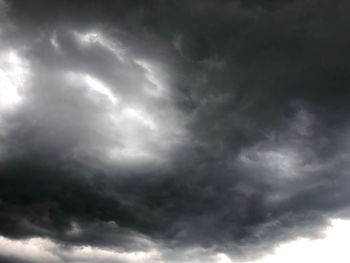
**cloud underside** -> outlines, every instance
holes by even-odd
[[[348,21],[349,4],[345,1],[259,1],[151,1],[147,2],[109,1],[99,4],[86,1],[13,1],[0,1],[0,132],[0,243],[8,248],[0,252],[5,262],[138,262],[230,262],[228,258],[243,260],[254,260],[286,240],[320,237],[330,218],[347,218],[349,202],[349,108]],[[22,247],[30,257],[19,257],[11,252]]]

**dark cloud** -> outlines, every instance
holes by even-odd
[[[3,110],[0,154],[0,234],[12,238],[47,237],[63,244],[107,246],[129,250],[146,248],[146,239],[172,248],[199,246],[230,252],[235,256],[244,256],[244,248],[258,247],[252,254],[279,241],[299,236],[317,236],[330,217],[348,208],[349,196],[348,160],[349,144],[348,135],[349,65],[347,61],[349,41],[348,3],[343,1],[146,1],[31,1],[8,1],[7,26],[0,32],[8,37],[0,42],[4,52],[13,48],[29,65],[30,74],[22,89],[23,100],[13,111]]]
[[[18,259],[16,258],[10,257],[6,257],[0,256],[0,258],[1,262],[6,263],[31,263],[31,261],[27,261]]]

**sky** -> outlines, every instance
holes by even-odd
[[[350,255],[347,245],[350,241],[350,103],[350,65],[348,60],[350,40],[350,3],[345,0],[119,0],[30,0],[0,0],[0,263],[231,263],[348,262]]]

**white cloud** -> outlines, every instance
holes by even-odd
[[[99,45],[115,55],[116,58],[120,61],[125,61],[125,52],[121,45],[114,40],[108,39],[102,32],[94,31],[89,31],[84,33],[80,32],[76,32],[74,31],[73,33],[77,40],[83,45]]]
[[[56,32],[53,32],[53,33],[49,40],[50,40],[50,44],[57,50],[61,49],[60,48],[60,45],[58,41]]]
[[[333,219],[330,226],[324,231],[325,237],[321,239],[313,240],[304,238],[300,238],[293,241],[278,246],[273,254],[265,256],[264,258],[255,261],[251,261],[248,263],[284,263],[307,262],[327,263],[331,262],[344,263],[349,263],[350,253],[348,247],[350,240],[350,220]]]
[[[118,103],[118,99],[112,91],[110,87],[107,86],[107,85],[97,78],[89,74],[85,73],[78,73],[70,72],[67,74],[68,80],[72,83],[70,84],[86,86],[90,91],[98,93],[106,97],[112,104],[116,104]],[[97,94],[92,94],[92,98]]]
[[[215,258],[215,263],[232,263],[231,259],[225,254],[224,253],[220,253],[216,255]]]
[[[17,51],[12,49],[9,49],[4,51],[0,51],[0,109],[5,109],[12,108],[22,101],[21,91],[27,83],[29,74],[29,70],[28,63],[19,55]]]
[[[0,255],[5,256],[28,260],[34,262],[60,263],[65,262],[79,263],[108,262],[137,263],[158,263],[173,262],[192,263],[199,262],[222,263],[284,263],[307,262],[327,263],[332,262],[343,263],[347,263],[350,256],[348,245],[350,241],[350,220],[333,219],[330,226],[325,229],[324,234],[324,238],[312,240],[313,239],[299,238],[290,242],[279,245],[272,254],[267,255],[260,259],[249,261],[242,261],[230,259],[228,255],[224,253],[217,253],[210,249],[201,248],[184,250],[169,250],[153,244],[153,248],[146,251],[121,251],[91,246],[62,246],[49,239],[37,238],[33,238],[25,240],[13,240],[0,236]]]
[[[156,68],[150,63],[144,60],[135,60],[134,62],[142,68],[145,72],[145,76],[148,81],[148,85],[145,85],[145,89],[151,94],[156,96],[163,95],[165,91],[165,85],[159,76],[158,76]]]
[[[53,253],[53,250],[57,248],[57,245],[53,242],[47,239],[37,238],[33,238],[25,240],[13,240],[0,236],[0,255],[8,257],[12,257],[24,260],[28,260],[33,262],[37,262],[58,263],[62,262],[61,258]]]
[[[73,101],[78,101],[77,106],[81,103],[85,107],[76,107],[72,105],[65,107],[65,111],[74,110],[74,116],[80,115],[79,123],[86,128],[82,130],[79,140],[81,144],[74,151],[74,157],[86,154],[90,157],[95,157],[112,166],[123,167],[127,166],[140,167],[147,165],[147,167],[158,167],[168,164],[175,149],[180,143],[186,134],[181,114],[172,102],[167,83],[167,74],[158,75],[161,71],[156,62],[151,63],[146,59],[139,59],[128,49],[121,49],[119,42],[111,37],[107,38],[105,34],[101,31],[92,30],[84,32],[70,30],[74,37],[83,48],[90,47],[84,51],[88,57],[90,51],[94,54],[94,58],[99,55],[94,48],[101,47],[120,58],[107,65],[115,70],[103,70],[104,65],[97,65],[86,70],[85,63],[81,57],[70,56],[69,60],[74,60],[74,68],[69,69],[63,68],[53,73],[53,75],[62,74],[63,78],[57,77],[62,81],[60,85],[64,91],[58,96],[75,96],[80,96]],[[50,40],[54,47],[59,36],[55,33]],[[63,44],[59,47],[63,54],[68,54]],[[61,101],[66,104],[70,101],[62,97]],[[54,92],[46,89],[42,92]],[[85,132],[89,138],[85,140]],[[101,72],[106,72],[104,76]],[[168,92],[164,92],[166,87]]]
[[[168,262],[197,263],[201,262],[220,263],[284,263],[307,262],[327,263],[332,262],[343,263],[347,263],[350,256],[348,245],[350,241],[350,220],[333,219],[330,226],[325,229],[324,234],[324,238],[312,240],[313,239],[300,238],[277,246],[274,252],[263,257],[263,258],[251,261],[242,261],[230,259],[228,255],[224,253],[217,253],[210,249],[201,248],[182,250],[170,250],[153,243],[152,248],[146,251],[121,251],[92,246],[63,246],[49,239],[39,238],[32,238],[24,240],[13,240],[0,236],[0,255],[10,257],[28,260],[34,262],[60,263],[67,262],[78,263],[83,262],[87,263],[100,262],[144,263],[163,263]]]
[[[39,238],[32,238],[24,240],[13,240],[0,236],[0,255],[34,262],[59,263],[67,262],[78,263],[83,262],[87,263],[102,262],[142,263],[151,262],[162,262],[157,260],[160,256],[160,252],[155,249],[148,251],[135,251],[127,252],[108,249],[91,246],[62,246],[49,239]]]
[[[141,110],[130,107],[126,107],[125,109],[124,107],[122,114],[123,114],[129,119],[133,120],[142,124],[146,127],[154,131],[157,129],[157,125],[155,123],[146,113]]]

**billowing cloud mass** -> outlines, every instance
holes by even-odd
[[[264,263],[297,261],[302,262],[343,262],[348,252],[341,246],[348,241],[342,233],[349,233],[350,178],[349,171],[350,146],[349,87],[350,4],[346,0],[278,1],[239,0],[137,1],[0,0],[0,261],[13,263],[62,262],[115,262],[119,263],[154,262]],[[315,257],[316,251],[324,251],[321,257]]]

